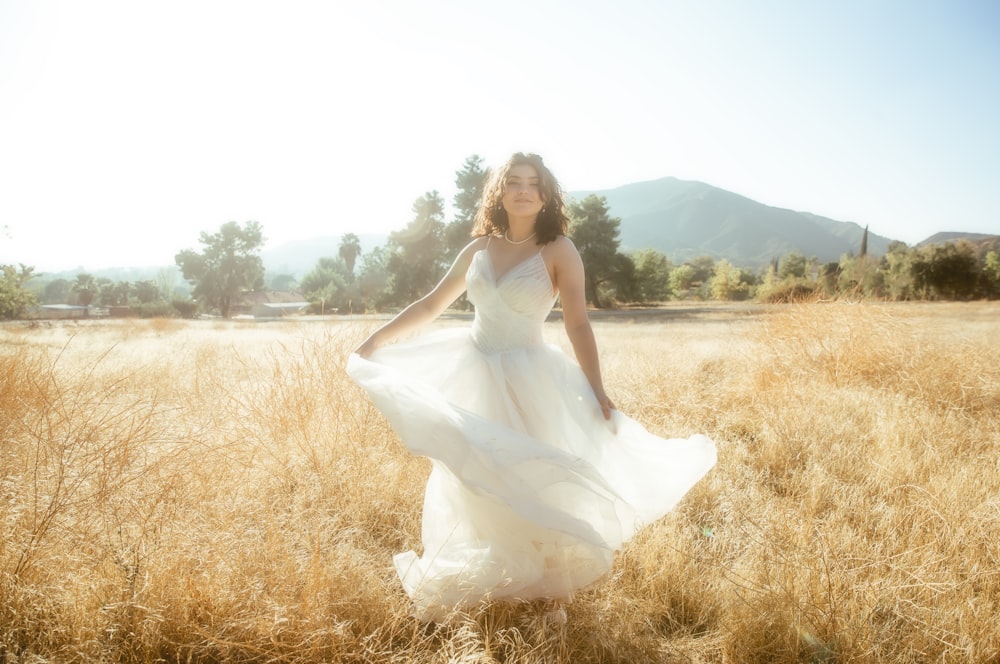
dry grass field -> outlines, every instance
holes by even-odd
[[[623,410],[663,436],[706,432],[720,443],[719,464],[672,514],[645,530],[621,552],[611,577],[569,604],[567,625],[548,624],[538,605],[485,604],[432,629],[415,622],[391,565],[392,553],[419,546],[421,500],[427,463],[404,453],[387,424],[344,373],[345,355],[373,325],[373,321],[261,323],[157,320],[1,326],[0,336],[0,662],[1000,662],[1000,310],[998,303],[888,305],[827,303],[749,309],[672,307],[655,316],[602,317],[595,321],[609,392]],[[549,323],[547,338],[568,348],[558,323]]]

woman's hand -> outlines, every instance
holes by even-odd
[[[486,238],[481,237],[473,240],[462,250],[444,277],[429,293],[411,304],[372,334],[353,351],[363,358],[367,358],[378,349],[411,333],[434,320],[465,291],[465,275],[477,250],[486,246]]]
[[[595,396],[596,396],[605,420],[611,420],[611,410],[616,410],[616,407],[608,396],[601,390],[599,391],[595,391]]]
[[[372,334],[353,351],[355,353],[366,359],[382,345],[376,341],[376,334]]]

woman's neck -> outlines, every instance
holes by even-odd
[[[508,217],[508,230],[507,234],[509,238],[514,241],[518,241],[530,236],[536,232],[535,225],[536,217],[514,218]]]

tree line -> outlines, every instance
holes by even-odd
[[[357,234],[343,234],[336,255],[320,258],[314,268],[299,281],[292,275],[278,274],[265,281],[265,269],[259,254],[264,242],[263,228],[257,221],[225,223],[216,233],[201,232],[201,250],[187,249],[175,255],[176,264],[191,287],[189,296],[178,296],[173,270],[161,270],[156,280],[117,282],[80,273],[74,282],[62,279],[46,282],[42,291],[29,285],[38,278],[31,266],[0,265],[0,318],[23,318],[37,302],[128,307],[133,314],[145,316],[192,316],[201,311],[229,317],[254,293],[266,289],[299,292],[314,313],[358,313],[399,309],[429,291],[443,275],[454,258],[470,239],[473,220],[488,174],[479,155],[471,155],[456,173],[452,219],[445,219],[445,202],[436,189],[419,196],[413,203],[411,221],[390,235],[385,245],[364,252]],[[725,260],[705,255],[677,264],[653,248],[623,253],[620,248],[620,218],[612,216],[604,197],[591,195],[579,201],[568,201],[569,235],[581,254],[586,270],[587,302],[598,308],[688,299],[786,301],[814,298],[860,297],[883,300],[959,300],[1000,298],[1000,238],[975,243],[963,240],[919,247],[894,242],[883,257],[867,254],[867,228],[857,253],[846,254],[838,261],[825,263],[795,252],[776,258],[762,270],[736,266]],[[463,297],[456,306],[468,307]]]

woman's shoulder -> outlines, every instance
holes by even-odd
[[[546,245],[546,248],[542,249],[547,253],[551,253],[555,257],[568,257],[579,256],[578,251],[571,239],[564,235],[560,235]]]
[[[480,236],[473,239],[461,250],[456,258],[456,263],[467,264],[471,261],[473,256],[480,251],[486,249],[488,242],[488,236]]]
[[[463,249],[461,253],[464,254],[472,254],[486,248],[489,241],[489,236],[479,236],[472,239]]]

